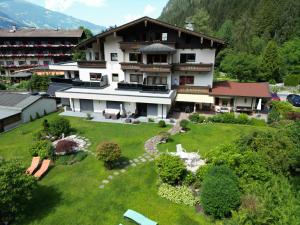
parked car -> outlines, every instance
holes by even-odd
[[[300,107],[300,95],[292,94],[291,94],[287,96],[287,101],[291,103],[293,106]]]
[[[277,93],[271,93],[271,100],[274,101],[280,101],[280,98]]]

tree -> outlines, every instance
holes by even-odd
[[[96,155],[99,160],[103,160],[105,165],[108,169],[111,169],[113,165],[114,162],[120,159],[121,155],[121,150],[118,144],[113,142],[103,142],[97,146],[96,153]]]
[[[51,135],[55,137],[60,137],[62,134],[67,135],[71,132],[71,126],[69,120],[63,117],[58,117],[49,123],[49,127],[48,130]]]
[[[234,24],[232,20],[226,20],[222,25],[218,31],[217,34],[218,37],[222,39],[231,46],[232,46],[233,42],[233,36]]]
[[[84,51],[80,50],[75,50],[73,53],[72,59],[73,61],[77,61],[86,60],[86,53]]]
[[[282,81],[281,70],[282,62],[279,53],[277,44],[273,41],[269,41],[265,49],[262,54],[262,60],[260,66],[260,79],[264,81],[267,81],[274,80],[278,82]]]
[[[25,170],[18,161],[2,161],[0,164],[0,224],[4,224],[12,222],[16,220],[21,217],[26,205],[30,204],[30,200],[31,200],[34,192],[37,187],[37,183],[35,179],[31,176],[25,174]]]
[[[156,160],[156,167],[158,174],[160,178],[163,182],[171,185],[175,185],[181,182],[182,182],[183,179],[186,172],[186,168],[183,162],[179,157],[170,155],[168,154],[161,154]]]
[[[51,142],[47,140],[39,140],[41,141],[34,142],[30,149],[30,154],[33,156],[38,156],[42,158],[40,159],[51,158],[53,155],[53,147]]]
[[[90,38],[94,36],[91,30],[87,28],[83,27],[85,26],[80,26],[79,29],[83,30],[85,37],[83,40],[89,39]]]
[[[202,33],[209,34],[212,32],[210,27],[209,26],[209,15],[206,10],[202,9],[198,9],[194,16],[187,18],[189,19],[187,20],[192,22],[194,26],[194,30]]]
[[[220,65],[220,70],[228,74],[231,78],[237,79],[240,81],[257,81],[258,79],[258,75],[257,77],[258,71],[258,59],[256,56],[242,52],[241,53],[237,52],[234,52],[227,54],[222,61]]]
[[[286,74],[297,74],[300,78],[300,38],[296,38],[289,41],[285,42],[282,46],[279,51],[284,64],[285,66],[286,64]]]
[[[224,167],[217,167],[219,166],[211,168],[203,182],[202,186],[202,190],[200,200],[205,212],[210,215],[212,215],[216,218],[221,218],[225,217],[230,216],[232,210],[236,209],[240,203],[240,193],[237,182],[237,179],[233,173],[229,168]]]
[[[47,91],[48,87],[49,87],[50,81],[49,77],[45,76],[38,76],[37,74],[33,74],[30,80],[29,85],[30,89],[33,91]]]

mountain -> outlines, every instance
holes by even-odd
[[[29,27],[46,28],[53,29],[57,28],[66,29],[75,29],[79,27],[79,26],[83,26],[89,29],[94,33],[98,33],[102,31],[105,27],[91,23],[87,21],[81,20],[71,16],[65,15],[65,14],[49,10],[37,5],[28,2],[24,0],[0,0],[0,28],[9,28],[13,25],[16,25],[18,27]]]

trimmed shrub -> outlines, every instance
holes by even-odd
[[[202,116],[196,113],[193,114],[189,116],[189,120],[193,122],[194,123],[203,123],[206,119],[206,117],[204,116]]]
[[[48,120],[46,119],[44,119],[42,124],[43,128],[43,131],[48,131],[49,129],[49,125],[50,127]]]
[[[166,127],[166,124],[164,120],[160,120],[158,123],[158,126],[162,128]]]
[[[292,112],[293,110],[293,106],[289,102],[281,101],[272,101],[271,108],[272,111],[273,109],[277,110],[280,115],[280,117],[284,117],[285,119],[285,117],[288,112]]]
[[[62,134],[67,135],[70,133],[71,129],[70,123],[68,119],[61,117],[59,117],[49,123],[49,132],[52,136],[56,137],[60,137]]]
[[[195,183],[196,179],[195,175],[190,171],[187,171],[183,181],[183,185],[189,186]]]
[[[154,122],[154,119],[152,118],[148,118],[148,122],[154,123],[152,122]]]
[[[224,169],[227,167],[218,167],[218,166],[211,169],[204,180],[202,186],[202,190],[200,200],[204,210],[208,214],[213,216],[216,218],[220,218],[227,217],[231,215],[231,211],[235,209],[239,206],[240,202],[240,193],[237,182],[233,173],[230,169]],[[224,174],[221,173],[224,172]]]
[[[249,116],[247,114],[243,113],[239,114],[236,118],[236,123],[241,124],[249,124],[252,122],[249,120]]]
[[[44,116],[48,115],[47,114],[47,112],[44,108],[43,115]]]
[[[182,129],[183,130],[187,131],[188,129],[188,127],[189,121],[184,119],[180,121],[180,125]]]
[[[160,138],[161,136],[161,141],[164,142],[168,142],[168,141],[170,137],[171,136],[169,132],[163,131],[159,133]]]
[[[192,192],[188,187],[184,186],[180,186],[174,187],[170,185],[164,183],[159,187],[158,191],[158,195],[163,198],[168,199],[168,200],[177,204],[183,204],[188,206],[192,206],[196,205],[197,201],[194,196]]]
[[[7,89],[5,84],[1,83],[0,84],[0,90],[6,90]]]
[[[178,157],[167,154],[161,154],[156,160],[156,166],[158,174],[160,178],[163,182],[171,185],[175,185],[181,183],[183,179],[186,172],[186,168],[183,161]]]
[[[36,117],[34,118],[39,119],[40,119],[40,116],[38,112],[36,112]]]
[[[121,150],[118,144],[113,142],[103,142],[97,146],[96,153],[96,157],[100,160],[104,161],[106,168],[111,169],[112,169],[113,163],[121,158]]]
[[[289,74],[291,75],[287,75],[284,79],[284,85],[287,86],[296,86],[300,84],[300,74]]]
[[[31,155],[34,156],[38,156],[42,158],[43,159],[48,158],[52,158],[53,154],[53,147],[51,142],[47,140],[42,140],[35,142],[29,150]]]
[[[214,165],[209,164],[205,164],[207,165],[200,166],[196,172],[196,177],[197,181],[202,182],[206,177],[209,171],[213,166]]]
[[[131,123],[134,124],[139,124],[142,123],[138,120],[135,120]]]
[[[75,141],[69,140],[62,140],[60,141],[56,144],[55,151],[57,154],[69,154],[73,152],[74,152],[74,148],[77,147],[77,143]]]
[[[34,120],[31,114],[30,116],[30,122],[33,122]]]
[[[92,120],[93,118],[90,113],[87,113],[86,116],[87,121],[88,120]]]
[[[209,121],[217,123],[229,123],[233,124],[237,122],[236,121],[234,113],[225,113],[221,114],[218,114],[208,118]]]

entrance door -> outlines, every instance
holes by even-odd
[[[137,114],[140,116],[147,116],[147,104],[143,103],[138,103],[136,104],[137,110]]]
[[[80,99],[80,108],[81,112],[93,112],[94,110],[93,104],[93,100],[90,100]]]
[[[158,105],[156,104],[147,104],[147,115],[150,116],[157,117],[158,113]]]

